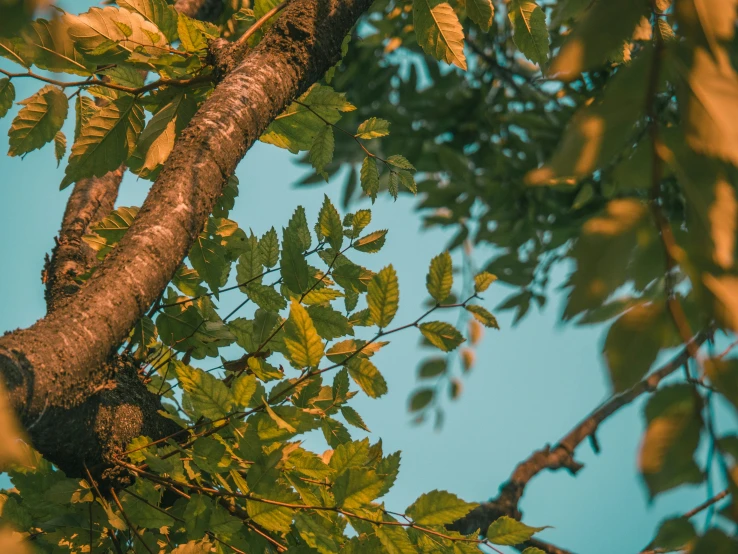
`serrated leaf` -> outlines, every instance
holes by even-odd
[[[274,120],[260,138],[261,141],[287,149],[294,153],[304,150],[309,150],[314,142],[316,135],[324,129],[327,124],[335,124],[340,118],[342,112],[352,111],[356,108],[346,100],[345,95],[334,91],[331,87],[315,84],[303,95],[299,99],[299,103],[293,103]]]
[[[495,317],[487,310],[481,306],[477,305],[468,305],[464,308],[473,315],[475,319],[481,323],[486,327],[490,328],[499,329],[499,326]]]
[[[313,305],[306,308],[314,324],[319,335],[326,340],[331,340],[348,335],[353,335],[353,330],[345,316],[339,312],[328,306]]]
[[[475,285],[475,292],[480,293],[486,291],[493,282],[497,280],[497,276],[485,271],[478,274],[474,277]]]
[[[300,368],[317,367],[324,354],[324,345],[306,309],[298,301],[292,300],[290,308],[290,314],[285,327],[284,341],[291,361]]]
[[[389,164],[399,169],[404,170],[411,171],[415,171],[415,167],[402,155],[393,155],[386,159]]]
[[[310,276],[307,262],[304,257],[300,247],[299,240],[295,234],[286,230],[283,235],[283,242],[280,263],[280,271],[284,284],[294,293],[299,294],[307,292],[310,287]]]
[[[450,294],[453,283],[453,273],[452,260],[449,252],[447,251],[431,259],[429,271],[426,278],[426,284],[429,294],[439,303],[443,302]]]
[[[375,158],[368,156],[363,161],[360,173],[360,181],[362,189],[372,200],[373,203],[379,191],[379,174],[377,164]]]
[[[445,491],[434,490],[420,496],[413,504],[406,509],[405,513],[413,519],[416,524],[423,525],[443,525],[452,523],[468,514],[471,510],[478,506],[478,504],[472,503],[467,503],[453,494]]]
[[[316,518],[307,516],[302,513],[298,513],[295,518],[295,527],[300,535],[307,545],[316,550],[321,554],[334,554],[339,552],[339,547],[323,523],[316,520]]]
[[[279,239],[276,231],[273,227],[260,238],[258,245],[261,256],[261,260],[264,266],[268,268],[272,268],[278,263],[280,250],[279,245]]]
[[[548,61],[549,53],[549,35],[543,10],[533,0],[511,0],[508,10],[508,17],[513,27],[513,40],[520,51],[530,60],[542,66]]]
[[[337,478],[332,489],[335,499],[337,505],[348,510],[362,507],[367,505],[372,501],[377,498],[383,486],[383,478],[374,471],[362,468],[361,469],[351,468]]]
[[[389,135],[389,130],[390,122],[386,120],[374,117],[372,117],[360,124],[357,130],[355,137],[368,140]]]
[[[391,264],[372,277],[368,287],[367,301],[372,319],[380,328],[385,328],[391,323],[395,316],[399,305],[399,286],[396,273]]]
[[[101,258],[114,246],[119,242],[132,223],[138,212],[138,207],[119,207],[100,221],[94,224],[90,228],[91,234],[83,236],[82,240],[94,250],[98,252],[98,257]]]
[[[466,5],[466,12],[470,19],[480,27],[483,31],[488,32],[492,23],[494,15],[494,7],[491,0],[467,0]]]
[[[13,121],[8,134],[10,147],[8,155],[13,156],[19,156],[41,147],[52,140],[63,124],[67,116],[68,110],[68,102],[65,94],[59,87],[47,85],[32,96],[20,102],[23,107]]]
[[[370,234],[360,238],[353,243],[353,248],[361,252],[370,253],[377,253],[383,246],[386,239],[387,230],[380,230],[370,233]]]
[[[129,59],[143,61],[152,56],[162,55],[161,48],[166,46],[167,42],[156,26],[142,17],[139,13],[111,7],[100,8],[95,7],[77,16],[67,13],[62,17],[76,48],[91,58],[101,63],[115,63]]]
[[[55,157],[57,161],[57,168],[66,153],[67,143],[66,137],[62,131],[58,131],[54,138],[55,153]]]
[[[285,308],[287,304],[285,298],[280,294],[273,287],[254,282],[247,285],[246,290],[247,295],[256,305],[265,310],[269,311],[276,312]]]
[[[135,147],[136,139],[143,127],[144,115],[142,107],[136,103],[136,99],[131,96],[123,96],[97,109],[81,128],[79,136],[74,142],[61,186],[62,189],[80,179],[93,176],[99,177],[110,171],[117,169],[130,155]]]
[[[218,238],[214,239],[210,237],[205,233],[201,233],[195,241],[188,255],[188,257],[193,267],[204,281],[206,282],[217,299],[219,296],[219,289],[224,286],[227,281],[230,268],[226,255],[226,250]]]
[[[327,195],[325,195],[323,204],[319,213],[319,217],[318,222],[321,234],[327,238],[330,245],[336,251],[340,250],[343,240],[343,226],[338,212],[331,202]]]
[[[4,117],[12,106],[15,99],[15,88],[9,78],[2,78],[0,81],[0,118]]]
[[[170,43],[177,38],[177,25],[178,13],[170,6],[168,6],[165,0],[118,0],[119,6],[133,12],[137,12],[145,19],[157,27],[165,36]]]
[[[301,206],[298,206],[289,220],[287,230],[292,233],[300,250],[305,251],[310,248],[312,239],[308,226],[305,209]]]
[[[351,377],[368,396],[372,398],[378,398],[386,394],[388,388],[385,380],[379,371],[369,359],[357,356],[351,359],[346,363]]]
[[[193,368],[178,362],[175,367],[177,378],[183,389],[188,393],[194,407],[204,416],[214,420],[224,417],[229,414],[233,404],[233,399],[228,389],[223,382],[212,375],[200,369]]]
[[[487,539],[494,544],[511,546],[523,543],[530,539],[536,533],[547,527],[531,527],[508,516],[502,516],[492,523],[488,528],[486,534]]]
[[[468,69],[464,52],[464,36],[463,29],[454,10],[449,3],[436,0],[413,0],[413,20],[417,42],[426,53],[434,58],[459,67],[464,70]]]
[[[383,548],[383,552],[390,554],[416,554],[419,550],[413,544],[408,536],[408,532],[403,528],[398,526],[382,525],[378,525],[373,529]]]
[[[370,429],[366,425],[359,413],[353,408],[349,406],[341,406],[341,413],[346,421],[351,425],[370,433]]]
[[[432,322],[422,323],[419,326],[420,331],[431,344],[446,352],[452,351],[460,345],[465,340],[459,331],[454,327],[448,323],[437,321]]]
[[[311,146],[308,155],[308,159],[319,175],[320,175],[328,182],[329,179],[325,167],[332,162],[334,151],[334,135],[332,126],[326,124],[322,130],[317,133]]]
[[[257,238],[252,234],[246,238],[242,247],[242,252],[239,256],[237,264],[237,280],[240,285],[244,286],[253,283],[261,283],[263,274],[262,257]],[[246,291],[243,287],[241,290]]]

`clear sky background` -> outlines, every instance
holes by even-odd
[[[458,402],[443,401],[447,415],[442,430],[412,425],[406,398],[417,383],[417,363],[431,352],[420,347],[418,337],[411,331],[395,335],[393,342],[374,358],[389,383],[389,393],[377,401],[358,396],[354,404],[372,431],[372,440],[382,437],[385,451],[403,450],[401,473],[393,490],[385,498],[388,509],[401,511],[422,493],[437,488],[451,491],[469,500],[481,501],[494,496],[515,466],[534,450],[559,439],[609,394],[600,354],[603,328],[578,328],[558,324],[563,293],[555,294],[541,313],[535,310],[514,329],[509,316],[497,313],[501,331],[487,331],[477,353],[477,365],[465,379],[463,395]],[[581,554],[619,554],[639,552],[649,541],[658,522],[666,516],[680,514],[704,500],[704,489],[688,488],[662,495],[650,506],[637,475],[636,456],[642,428],[641,402],[637,402],[606,422],[597,434],[603,452],[596,456],[586,443],[577,451],[577,459],[586,465],[576,478],[564,471],[541,474],[529,485],[521,503],[526,524],[552,526],[539,537]],[[0,157],[0,221],[4,230],[0,237],[1,283],[4,292],[0,314],[0,332],[30,325],[45,313],[41,277],[44,255],[51,250],[70,190],[58,191],[64,168],[57,169],[51,145],[22,159]],[[230,218],[259,235],[272,226],[283,226],[299,203],[306,207],[309,220],[314,222],[325,192],[339,205],[342,181],[338,180],[320,188],[297,188],[293,185],[304,173],[287,151],[259,143],[251,150],[236,171],[241,183],[239,197]],[[388,242],[381,253],[361,261],[375,270],[391,262],[399,274],[401,298],[397,324],[412,321],[423,309],[425,276],[430,258],[442,251],[450,236],[439,231],[423,232],[410,197],[394,202],[384,194],[375,204],[371,229],[389,228]],[[140,205],[150,184],[129,174],[124,178],[118,205]],[[509,294],[504,285],[494,284],[485,295],[484,305],[491,309]],[[16,80],[18,100],[36,91],[39,85],[28,80]],[[236,291],[223,296],[220,305],[225,313],[244,298]],[[0,122],[0,137],[5,137],[16,108]],[[481,253],[475,258],[476,266],[483,266],[488,256]],[[559,270],[558,283],[566,275]],[[72,137],[70,125],[64,131]]]

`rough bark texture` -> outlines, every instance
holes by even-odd
[[[77,292],[80,286],[75,279],[97,265],[96,252],[82,241],[82,236],[88,233],[91,225],[100,221],[113,210],[124,171],[122,167],[101,177],[81,180],[76,184],[67,204],[60,231],[54,248],[45,268],[45,295],[48,311],[52,312],[63,299]]]
[[[277,114],[339,60],[342,39],[369,6],[372,0],[293,0],[257,47],[222,81],[185,129],[128,233],[87,283],[76,294],[59,302],[54,311],[28,329],[16,331],[0,338],[0,371],[5,379],[12,404],[40,451],[55,463],[75,468],[73,460],[59,460],[76,452],[56,452],[40,447],[54,444],[45,438],[48,433],[66,433],[67,415],[99,389],[108,385],[113,373],[103,364],[126,337],[132,326],[163,290],[191,246],[236,165]],[[87,463],[103,463],[102,458]]]

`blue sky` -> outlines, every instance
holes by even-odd
[[[372,430],[373,440],[381,436],[386,451],[403,450],[400,478],[385,502],[390,510],[402,510],[423,492],[437,488],[451,491],[469,500],[484,500],[494,495],[519,461],[547,443],[553,443],[609,395],[600,355],[602,327],[578,328],[558,324],[562,296],[558,293],[541,313],[534,310],[517,328],[511,328],[511,317],[499,313],[500,331],[487,331],[477,354],[477,364],[465,380],[461,401],[445,402],[446,418],[442,430],[412,425],[406,408],[408,395],[415,385],[418,362],[429,354],[412,332],[396,335],[392,344],[377,355],[375,361],[389,382],[390,393],[376,401],[359,396],[354,404]],[[635,403],[604,424],[597,435],[603,452],[596,456],[585,443],[576,456],[586,466],[575,479],[565,472],[540,474],[529,486],[521,504],[527,524],[553,526],[540,537],[580,553],[615,554],[641,551],[661,518],[688,510],[705,498],[702,489],[687,489],[663,495],[650,505],[636,474],[636,455],[642,427],[639,403]],[[5,231],[0,238],[1,284],[5,294],[0,312],[0,332],[28,326],[45,313],[41,277],[44,255],[51,250],[69,192],[57,190],[64,168],[57,169],[51,146],[21,158],[0,158],[0,220]],[[258,143],[237,169],[241,191],[231,218],[260,235],[269,228],[284,225],[298,203],[305,206],[314,222],[325,192],[339,203],[341,187],[340,179],[320,188],[295,188],[293,184],[303,174],[286,151]],[[372,229],[389,228],[388,242],[381,254],[361,260],[374,269],[393,262],[400,278],[401,304],[396,323],[411,322],[423,310],[425,276],[430,258],[442,251],[449,236],[439,231],[423,232],[411,199],[406,197],[396,202],[384,197],[375,204]],[[127,174],[122,187],[118,205],[140,205],[150,184]],[[509,293],[503,285],[494,284],[485,296],[485,306],[491,309]],[[18,100],[39,88],[29,80],[17,80]],[[236,291],[222,298],[223,314],[242,300]],[[0,124],[0,136],[5,137],[15,109]],[[486,256],[477,256],[476,265],[483,266]],[[558,283],[566,275],[559,270]]]

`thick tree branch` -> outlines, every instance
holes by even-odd
[[[86,284],[73,296],[64,300],[46,317],[27,329],[17,331],[0,338],[0,369],[6,382],[11,402],[37,445],[39,428],[51,433],[54,428],[40,422],[49,409],[61,410],[79,405],[108,381],[109,375],[101,369],[108,356],[119,346],[137,320],[158,296],[171,278],[203,226],[226,181],[246,152],[276,116],[295,98],[321,77],[325,71],[339,60],[342,40],[372,0],[293,0],[257,46],[223,80],[180,136],[169,159],[126,235]]]
[[[75,293],[80,287],[75,278],[92,269],[97,263],[96,252],[82,241],[82,237],[89,232],[91,225],[100,221],[113,210],[124,171],[124,166],[101,177],[84,179],[76,184],[68,201],[55,247],[45,267],[45,295],[48,311],[52,312],[63,299]]]
[[[662,380],[683,366],[691,358],[690,351],[697,349],[707,340],[708,334],[703,332],[697,335],[676,357],[630,389],[609,399],[578,424],[553,447],[549,445],[533,453],[516,467],[508,481],[502,485],[498,497],[482,504],[463,518],[454,523],[450,528],[465,534],[472,533],[479,529],[484,533],[491,522],[504,514],[521,520],[521,514],[518,505],[527,485],[533,478],[544,470],[556,470],[565,468],[575,475],[583,466],[574,459],[575,450],[585,439],[590,438],[596,444],[595,434],[601,423],[646,392],[654,391]]]

